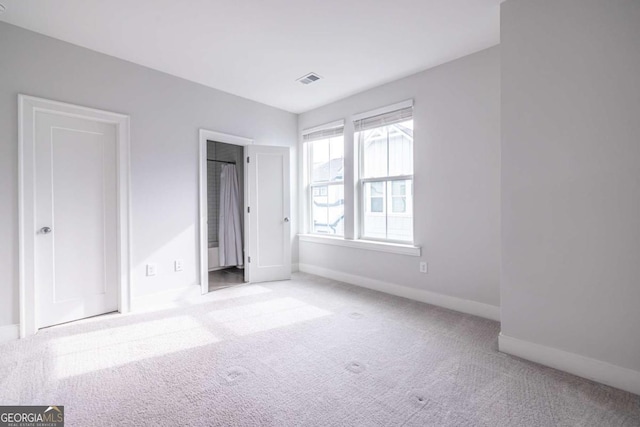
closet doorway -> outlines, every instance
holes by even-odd
[[[211,265],[212,271],[219,271],[222,266],[227,274],[222,281],[230,282],[233,278],[232,274],[242,277],[244,283],[287,280],[291,278],[291,223],[290,199],[291,177],[290,163],[291,151],[289,147],[260,145],[253,145],[253,140],[201,129],[199,140],[199,212],[200,282],[202,295],[231,283],[216,284],[216,277],[223,273],[215,273],[210,287],[209,257],[215,254],[215,228],[209,228],[210,221],[218,221],[218,255],[219,265],[215,266],[215,257]],[[220,163],[220,216],[209,218],[209,163]],[[212,143],[240,146],[242,155],[240,163],[232,157],[221,157],[214,151],[223,149],[219,146],[209,155],[209,148]],[[228,182],[234,178],[233,169],[238,182],[236,191]],[[239,237],[241,243],[244,266],[240,265]],[[234,208],[240,205],[240,220],[237,220]],[[243,172],[237,172],[241,163]],[[218,193],[213,189],[213,197]],[[229,218],[234,222],[229,226]]]
[[[244,151],[242,146],[207,139],[207,204],[208,236],[208,253],[209,291],[244,283],[244,218],[242,214],[244,204]]]
[[[248,282],[248,272],[245,268],[246,238],[246,187],[245,146],[251,144],[252,140],[210,131],[201,130],[200,141],[200,154],[201,246],[200,262],[201,290],[203,294],[215,290]]]

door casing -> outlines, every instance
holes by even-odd
[[[20,338],[35,334],[39,330],[36,318],[35,251],[36,227],[35,222],[35,137],[34,133],[36,112],[41,112],[102,122],[115,125],[117,138],[116,166],[117,170],[117,244],[118,312],[123,313],[129,312],[131,305],[131,294],[130,290],[131,276],[130,197],[130,116],[21,94],[18,97],[18,124],[19,138],[18,142],[19,184],[19,268]]]

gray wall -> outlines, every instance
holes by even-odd
[[[508,336],[578,354],[640,372],[640,146],[640,2],[636,0],[546,0],[532,1],[510,0],[502,5],[502,271],[501,279],[502,333]]]
[[[300,241],[300,262],[347,273],[497,306],[499,305],[500,229],[500,52],[497,46],[403,79],[370,90],[300,115],[299,130],[345,118],[345,159],[353,159],[353,134],[352,115],[408,99],[414,98],[415,227],[415,243],[423,248],[423,259],[429,262],[429,274],[419,273],[419,258]],[[346,204],[352,203],[352,182],[347,178],[345,188]],[[345,218],[345,230],[353,229],[353,219]],[[346,176],[352,175],[352,168],[346,163]]]
[[[296,115],[231,95],[6,24],[0,22],[0,325],[18,324],[18,237],[17,94],[22,93],[131,115],[131,139],[133,274],[132,291],[134,296],[197,283],[198,159],[198,128],[203,128],[252,138],[259,144],[291,146],[295,158],[297,120]],[[146,262],[157,262],[158,276],[144,277]],[[171,263],[178,258],[185,259],[185,272],[173,273]],[[296,194],[295,166],[292,171],[293,185],[292,194]],[[298,250],[295,246],[292,251],[295,263]]]

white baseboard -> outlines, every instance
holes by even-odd
[[[8,325],[0,326],[0,342],[4,342],[20,338],[19,337],[19,324],[14,324],[12,325]]]
[[[500,307],[478,302],[445,295],[424,290],[391,283],[361,276],[354,275],[308,264],[300,263],[299,270],[308,273],[386,293],[414,300],[489,319],[499,321],[500,319]]]
[[[189,285],[182,287],[160,291],[156,293],[141,295],[132,298],[131,307],[131,312],[135,313],[175,308],[180,307],[179,301],[197,301],[201,296],[201,287],[198,285]]]
[[[499,339],[499,351],[513,355],[585,378],[640,395],[640,372],[576,354],[507,336],[500,332]]]
[[[301,271],[300,270],[299,265],[298,263],[294,263],[291,265],[291,269],[292,273],[295,272]]]

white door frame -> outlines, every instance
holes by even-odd
[[[130,279],[131,271],[130,204],[130,118],[126,115],[69,104],[20,94],[18,95],[19,167],[19,284],[20,310],[20,338],[37,333],[38,327],[36,318],[35,263],[35,175],[36,171],[35,158],[35,119],[37,111],[77,118],[92,120],[115,125],[117,138],[117,226],[118,312],[123,313],[129,312],[131,305]]]
[[[208,282],[208,211],[207,200],[208,196],[207,191],[207,140],[241,146],[249,146],[255,142],[251,139],[200,128],[199,133],[199,253],[199,273],[201,293],[204,294],[209,293]],[[249,215],[247,207],[248,199],[248,168],[246,164],[244,166],[244,203],[243,207],[244,215],[244,278],[245,282],[250,282],[249,271],[247,267],[247,257],[249,253]],[[243,152],[243,158],[247,153]]]

